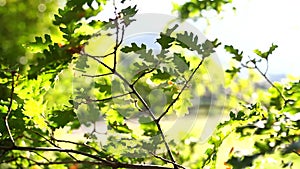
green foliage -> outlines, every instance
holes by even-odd
[[[202,12],[205,11],[212,10],[218,12],[216,13],[220,13],[221,12],[224,5],[232,2],[232,0],[194,0],[187,2],[182,5],[174,4],[174,10],[179,12],[179,15],[181,19],[185,19],[202,16]]]
[[[241,51],[229,44],[224,49],[232,55],[235,65],[226,72],[228,102],[224,110],[228,116],[227,120],[219,124],[212,135],[204,145],[198,139],[194,140],[192,131],[179,142],[169,139],[165,123],[174,118],[184,118],[193,113],[209,94],[213,97],[223,89],[217,78],[208,81],[210,73],[203,68],[210,64],[216,66],[210,56],[220,44],[217,40],[200,42],[199,37],[192,32],[177,31],[179,25],[175,25],[160,33],[155,42],[160,46],[160,50],[156,51],[144,43],[140,44],[134,41],[125,46],[123,42],[126,29],[134,20],[138,10],[137,6],[128,5],[126,0],[121,1],[123,9],[119,8],[118,3],[113,3],[113,17],[104,21],[95,19],[96,15],[100,14],[106,6],[106,0],[68,0],[65,6],[55,14],[53,24],[59,32],[42,31],[45,35],[31,39],[41,28],[51,28],[46,23],[39,23],[39,18],[32,19],[37,14],[24,9],[36,2],[7,2],[6,6],[10,13],[1,8],[0,12],[10,17],[1,18],[4,25],[0,31],[3,38],[9,38],[3,30],[10,30],[17,35],[9,42],[5,41],[1,48],[0,81],[0,168],[74,168],[223,168],[266,167],[260,159],[273,158],[284,168],[291,167],[299,158],[300,142],[299,137],[300,117],[300,82],[297,78],[284,84],[271,82],[268,78],[267,70],[263,71],[257,64],[264,61],[268,64],[269,57],[278,46],[272,44],[268,51],[253,50],[256,56],[246,59]],[[215,10],[219,13],[223,5],[232,1],[192,1],[176,7],[182,20],[196,15],[201,15],[202,10]],[[108,53],[99,55],[91,49],[92,43],[102,37],[108,37],[114,40],[112,49],[104,50]],[[267,90],[258,89],[259,79],[254,72],[255,70],[271,87]],[[16,65],[24,54],[32,57],[26,66]],[[248,79],[240,79],[237,75],[243,68],[250,69]],[[15,19],[19,22],[23,18],[22,22],[34,27],[14,26]],[[215,104],[208,105],[217,107],[221,99],[216,98]],[[196,102],[196,98],[201,98],[201,103]],[[48,7],[44,14],[51,12]],[[26,48],[20,48],[21,44],[25,44]],[[234,139],[234,144],[227,143]],[[219,112],[222,108],[214,108]],[[242,143],[249,140],[247,145]],[[24,35],[18,34],[24,31]]]
[[[268,51],[264,52],[259,51],[261,50],[255,49],[254,52],[255,53],[259,56],[267,60],[268,60],[268,56],[274,52],[272,51],[276,51],[274,50],[279,46],[272,44]]]

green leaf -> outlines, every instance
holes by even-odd
[[[142,44],[141,47],[137,46],[137,44],[135,43],[131,43],[131,46],[126,46],[121,49],[121,51],[125,53],[136,52],[140,50],[146,50],[146,45]]]
[[[145,131],[144,132],[143,134],[146,136],[155,136],[159,134],[159,132],[156,125],[154,121],[149,117],[147,117],[143,116],[139,118],[140,128]]]
[[[122,123],[115,121],[111,122],[113,121],[110,121],[108,122],[109,126],[110,127],[115,131],[119,133],[132,133],[132,130],[128,127],[126,123]]]
[[[266,142],[258,141],[256,142],[255,142],[254,146],[258,149],[259,149],[260,152],[268,152],[270,149],[269,144],[268,146],[269,143],[265,141]]]
[[[255,49],[254,52],[255,53],[262,58],[266,59],[267,61],[269,56],[269,55],[273,53],[278,46],[273,44],[272,44],[268,51],[264,52],[259,51],[261,50]]]
[[[240,72],[241,68],[240,67],[236,68],[237,67],[232,67],[231,69],[227,69],[225,72],[230,74],[231,76],[232,79],[236,74]]]
[[[174,29],[178,28],[178,24],[177,24],[175,25],[173,26],[175,27],[169,28],[166,30],[166,33],[160,33],[160,38],[159,38],[155,41],[158,42],[160,45],[162,49],[162,51],[171,47],[172,46],[171,43],[175,41],[175,38],[170,36],[172,35],[171,34],[176,30]]]
[[[238,60],[236,61],[241,62],[243,57],[243,51],[239,52],[239,50],[234,48],[232,45],[228,46],[229,45],[225,45],[225,47],[224,47],[226,51],[234,55],[233,59]]]
[[[123,19],[122,23],[124,23],[126,27],[127,26],[132,22],[136,20],[131,18],[136,14],[138,10],[136,8],[137,6],[136,5],[133,7],[130,6],[126,8],[121,10],[122,15],[123,13],[123,18],[121,19]]]
[[[42,37],[35,37],[35,42],[31,42],[25,46],[28,48],[34,53],[42,53],[43,50],[49,47],[47,46],[53,43],[52,42],[51,38],[49,34],[45,34],[44,37],[45,41],[43,41]]]
[[[202,49],[201,44],[198,44],[198,36],[193,34],[192,32],[188,33],[186,30],[182,35],[182,33],[178,33],[176,36],[176,39],[177,45],[181,46],[182,48],[186,48],[193,51],[197,51],[198,54],[202,54]]]
[[[74,111],[72,110],[74,109],[67,109],[65,110],[58,110],[52,111],[52,112],[50,119],[49,119],[51,123],[50,122],[51,126],[52,126],[56,128],[62,128],[68,124],[70,122],[76,121],[77,120],[76,117],[77,117]]]
[[[167,49],[171,47],[172,46],[171,43],[175,41],[175,38],[172,37],[163,33],[160,33],[160,38],[157,39],[157,41],[160,45],[162,49]]]
[[[186,58],[179,53],[174,53],[173,57],[174,55],[174,57],[173,61],[176,67],[176,70],[180,72],[181,73],[183,73],[189,69],[190,65],[190,64],[186,59]]]

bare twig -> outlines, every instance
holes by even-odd
[[[254,60],[252,60],[248,55],[249,61],[246,63],[250,62],[255,66],[249,66],[246,64],[241,63],[241,66],[249,69],[256,69],[263,78],[276,90],[284,102],[284,106],[285,105],[291,100],[288,100],[286,99],[283,94],[277,86],[276,87],[272,81],[271,83],[271,80],[267,77],[268,67],[269,69],[269,64],[268,59],[266,59],[267,65],[267,67],[264,73],[260,68],[259,68]]]
[[[97,102],[103,102],[114,99],[126,96],[127,95],[133,94],[135,92],[127,92],[129,93],[122,94],[115,96],[110,97],[102,99],[87,99],[87,101],[85,102],[80,102],[82,103]]]
[[[266,76],[266,72],[264,73],[259,69],[255,63],[254,62],[254,67],[264,78],[272,87],[276,89],[278,93],[283,100],[285,105],[286,105],[287,101],[283,95],[282,93],[277,86],[274,85],[274,83],[272,83],[270,79]]]
[[[74,144],[72,145],[82,146],[90,149],[94,151],[99,154],[102,153],[100,151],[93,147],[83,143],[73,142],[74,141],[63,140],[55,139],[54,137],[55,141],[65,143]]]
[[[13,144],[14,146],[15,144],[15,142],[11,132],[11,129],[10,129],[8,121],[10,116],[12,112],[13,95],[14,93],[15,83],[14,79],[16,72],[17,71],[11,71],[11,76],[12,80],[11,85],[10,102],[9,101],[8,109],[7,113],[5,117],[5,125],[7,129],[10,139]]]
[[[118,19],[114,19],[116,20],[113,22],[115,22],[116,34],[115,45],[113,54],[114,56],[113,66],[113,70],[115,70],[117,65],[117,51],[119,43],[119,26]],[[113,0],[114,12],[116,18],[118,18],[117,9],[115,2],[115,0]]]
[[[152,152],[149,153],[152,154],[154,157],[159,159],[167,163],[170,163],[177,166],[177,167],[185,169],[185,167],[183,166],[173,162],[169,160],[164,158],[157,155]]]
[[[96,75],[92,75],[82,74],[82,76],[87,77],[96,78],[97,77],[101,77],[111,75],[114,73],[106,73],[104,74]]]
[[[154,122],[155,122],[160,134],[162,138],[166,148],[169,156],[171,160],[171,161],[175,163],[175,160],[172,154],[172,152],[169,145],[167,141],[164,133],[160,125],[159,120],[157,120],[154,114],[154,113],[148,105],[144,99],[135,88],[132,84],[131,85],[127,79],[126,79],[120,74],[116,71],[115,70],[115,75],[119,77],[120,79],[124,81],[124,83],[128,85],[131,89],[133,93],[134,94],[136,95],[138,99],[143,105],[146,109],[149,114]],[[175,169],[178,168],[175,164],[174,167]]]
[[[187,87],[189,83],[190,82],[197,71],[203,63],[205,59],[206,58],[202,58],[202,59],[198,65],[193,71],[189,78],[188,79],[185,83],[181,90],[180,91],[177,96],[170,104],[165,111],[161,114],[157,120],[158,122],[167,114],[170,109],[175,103],[179,98],[180,96]]]
[[[45,137],[41,134],[33,130],[31,130],[32,132],[41,137],[44,139],[53,146],[57,148],[62,148],[60,147],[50,140]],[[71,154],[67,152],[68,155],[72,158],[77,161],[76,157],[75,157]]]
[[[153,68],[147,71],[145,71],[134,81],[131,85],[133,86],[143,77],[147,74],[153,72],[156,68],[157,67]]]
[[[44,159],[45,161],[49,162],[51,161],[42,155],[34,151],[31,152],[34,153],[38,156]]]

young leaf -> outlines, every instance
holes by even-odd
[[[260,50],[256,49],[254,50],[254,54],[255,53],[262,58],[266,59],[267,60],[268,60],[268,56],[273,53],[278,46],[273,44],[272,44],[268,51],[266,52],[261,52]]]
[[[229,45],[225,45],[225,47],[224,47],[226,51],[234,55],[233,59],[238,60],[236,61],[241,62],[243,57],[243,51],[239,52],[239,50],[234,48],[232,45],[228,46]]]

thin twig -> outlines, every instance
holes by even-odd
[[[53,142],[45,137],[41,134],[33,130],[31,130],[32,132],[41,137],[44,139],[53,146],[57,148],[61,148],[61,147],[57,145]],[[70,157],[77,161],[76,156],[75,158],[72,154],[68,153],[67,153]]]
[[[31,152],[34,153],[48,162],[50,162],[50,160],[38,153],[34,151]]]
[[[105,67],[113,73],[113,69],[107,65],[97,58],[97,56],[94,56],[84,52],[84,53],[81,54],[84,55],[93,59],[99,63],[103,66]]]
[[[15,71],[11,71],[11,75],[12,81],[11,86],[10,101],[8,106],[8,110],[7,113],[5,117],[5,123],[10,139],[12,142],[14,146],[15,144],[15,142],[10,129],[8,121],[9,119],[10,114],[11,116],[12,109],[13,97],[15,85],[14,87],[15,80],[14,82],[14,77],[16,73]]]
[[[173,162],[169,160],[164,158],[157,155],[152,152],[149,153],[152,154],[154,157],[159,159],[167,163],[170,163],[177,166],[177,167],[185,169],[185,167],[183,166]]]
[[[121,94],[116,96],[108,97],[110,98],[100,99],[88,99],[87,102],[102,102],[110,100],[117,98],[118,98],[128,95],[133,94],[133,92],[127,92],[129,93]]]
[[[147,71],[145,71],[134,81],[131,85],[133,86],[143,77],[147,74],[153,72],[156,68],[157,67],[153,68]]]
[[[198,65],[192,73],[188,79],[185,83],[181,90],[178,94],[177,96],[170,104],[167,108],[160,116],[157,120],[158,122],[167,114],[170,109],[175,103],[179,98],[180,96],[187,87],[189,83],[190,82],[197,71],[203,63],[205,59],[206,58],[202,58],[202,59]]]
[[[156,118],[153,111],[151,109],[143,98],[140,94],[135,88],[134,86],[129,83],[127,79],[126,79],[120,74],[116,71],[115,70],[115,75],[119,77],[120,79],[124,81],[124,83],[128,85],[131,89],[133,93],[134,94],[136,95],[138,99],[143,105],[146,109],[149,114],[154,122],[155,122],[160,134],[162,138],[166,148],[169,156],[171,160],[171,161],[175,163],[175,160],[172,154],[172,152],[169,145],[167,141],[164,133],[161,127],[159,122]],[[174,167],[174,168],[178,168],[175,164]]]
[[[264,74],[265,76],[267,74],[269,67],[269,63],[268,59],[266,59],[267,65],[265,66],[267,66],[265,71]]]
[[[101,77],[111,75],[114,73],[105,73],[107,74],[93,75],[82,74],[82,76],[87,77],[96,78],[97,77]]]
[[[116,40],[113,54],[114,56],[113,66],[113,70],[115,70],[117,65],[117,51],[119,43],[119,26],[118,19],[114,19],[116,20],[113,22],[115,22],[116,34]],[[115,0],[113,0],[114,12],[116,18],[118,18],[117,9],[115,2]]]
[[[116,18],[115,22],[116,28],[116,41],[113,53],[114,57],[114,63],[113,68],[110,67],[95,56],[89,55],[91,54],[83,53],[83,54],[93,59],[105,67],[109,70],[114,74],[120,78],[124,83],[130,87],[134,95],[136,95],[138,99],[143,105],[146,109],[154,122],[155,122],[161,136],[163,140],[168,153],[170,158],[173,163],[175,163],[175,160],[170,149],[170,146],[169,146],[164,134],[163,130],[162,130],[158,120],[156,118],[153,112],[150,108],[146,102],[136,89],[135,89],[133,85],[129,83],[130,82],[121,75],[121,74],[116,71],[117,63],[117,53],[118,49],[122,43],[124,36],[125,29],[124,24],[122,28],[122,33],[121,40],[119,40],[119,24]],[[115,5],[115,1],[113,1],[115,9],[115,15],[117,19],[118,17],[116,10],[117,12],[117,9]],[[174,168],[178,168],[175,164],[174,167]]]
[[[271,86],[276,89],[280,96],[283,100],[285,105],[286,105],[287,101],[283,95],[282,93],[277,86],[274,85],[271,81],[266,75],[267,74],[265,74],[255,65],[256,70],[260,73]]]
[[[82,143],[75,142],[66,140],[62,140],[56,139],[54,137],[55,141],[65,143],[73,144],[79,146],[83,146],[90,149],[94,150],[96,153],[100,154],[101,152],[95,148],[86,144]]]

